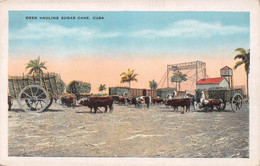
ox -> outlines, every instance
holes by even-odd
[[[110,97],[114,99],[114,103],[118,103],[121,96],[115,95],[110,95],[107,97]]]
[[[119,104],[122,104],[126,105],[127,101],[128,100],[124,97],[120,97],[118,101]]]
[[[136,108],[137,104],[137,99],[134,97],[133,96],[130,102],[130,104],[134,104]]]
[[[64,104],[68,107],[73,107],[74,108],[76,104],[76,96],[71,94],[66,94],[61,96],[61,102],[63,106]]]
[[[166,102],[161,98],[152,98],[152,102],[155,106],[155,104],[160,104]]]
[[[200,103],[200,107],[202,107],[206,108],[206,111],[209,107],[211,111],[213,110],[214,106],[216,107],[220,107],[220,106],[223,101],[220,99],[205,99],[205,95],[203,90],[201,93]]]
[[[190,111],[190,107],[191,103],[189,98],[184,98],[180,99],[173,99],[167,100],[167,105],[172,106],[174,109],[175,112],[176,108],[178,109],[179,106],[183,107],[183,113],[185,113],[184,107],[186,107],[186,112]]]
[[[146,105],[148,109],[151,102],[151,97],[149,96],[141,96],[136,98],[136,102],[139,108],[140,104],[146,104]]]
[[[80,105],[86,106],[90,108],[90,112],[92,112],[92,108],[94,108],[94,113],[96,113],[98,108],[99,107],[103,107],[105,108],[105,112],[107,112],[107,107],[109,107],[110,111],[108,112],[112,112],[114,99],[110,97],[92,97],[88,99],[81,99],[79,102]]]

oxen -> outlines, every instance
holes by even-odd
[[[202,107],[206,108],[210,108],[211,110],[212,111],[215,105],[215,107],[220,107],[221,106],[222,100],[220,99],[207,99],[209,100],[205,100],[202,104],[201,102],[202,106]]]
[[[213,110],[214,106],[218,108],[220,108],[221,104],[222,103],[224,102],[220,99],[207,99],[206,100],[205,95],[203,90],[201,93],[200,103],[200,107],[202,107],[206,108],[207,111],[207,108],[210,108],[211,112]]]
[[[132,97],[130,103],[130,104],[134,104],[136,108],[137,104],[137,99],[134,97]]]
[[[148,109],[151,102],[151,97],[149,96],[140,96],[136,98],[136,102],[139,108],[140,105],[146,104],[146,105]]]
[[[8,110],[11,110],[11,108],[13,104],[12,100],[14,99],[10,96],[8,96]]]
[[[120,104],[126,105],[127,101],[128,100],[124,97],[120,97],[118,101],[119,105]]]
[[[164,98],[152,98],[152,102],[154,105],[157,104],[165,103],[166,102],[162,99]]]
[[[72,94],[65,94],[61,96],[61,102],[63,106],[64,104],[68,107],[73,107],[74,108],[76,104],[76,96]]]
[[[117,95],[111,95],[107,96],[110,97],[114,99],[114,103],[119,103],[119,100],[121,96]]]
[[[185,108],[186,106],[186,112],[190,111],[190,107],[191,103],[189,98],[182,98],[180,99],[173,99],[167,100],[167,105],[172,106],[174,108],[174,112],[177,108],[178,109],[179,106],[183,107],[183,113],[185,113],[184,107]]]
[[[151,102],[151,97],[147,96],[145,96],[143,97],[144,101],[144,102],[147,106],[148,109]]]
[[[107,107],[109,107],[109,112],[112,112],[113,108],[113,104],[114,100],[112,97],[90,97],[92,98],[82,99],[79,101],[80,106],[81,105],[86,106],[90,108],[90,112],[92,112],[92,108],[94,108],[94,113],[96,113],[98,109],[98,107],[103,107],[105,108],[105,112],[107,112]]]

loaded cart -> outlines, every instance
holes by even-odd
[[[49,108],[53,102],[53,98],[57,96],[62,94],[65,88],[65,84],[61,79],[59,75],[55,73],[49,73],[45,74],[28,76],[9,76],[8,80],[9,94],[12,98],[16,98],[19,105],[21,109],[27,112],[41,112]]]
[[[221,106],[216,108],[219,110],[224,110],[226,106],[227,103],[231,104],[231,107],[234,112],[241,109],[243,101],[243,90],[241,89],[216,89],[202,90],[198,89],[200,90],[196,90],[196,97],[198,104],[200,101],[201,95],[202,93],[200,92],[204,91],[208,99],[221,99],[222,101]]]

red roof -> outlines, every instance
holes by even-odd
[[[199,80],[196,84],[198,85],[199,84],[217,84],[221,82],[224,78],[223,77],[219,77],[217,78],[211,78],[203,79]]]
[[[223,69],[232,69],[230,67],[226,66],[222,68],[221,67],[221,71]]]

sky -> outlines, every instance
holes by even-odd
[[[166,70],[167,64],[172,64],[200,60],[207,63],[207,74],[211,77],[219,77],[219,69],[227,65],[233,67],[235,62],[233,59],[236,54],[235,49],[241,47],[246,49],[250,49],[250,17],[249,12],[171,12],[153,12],[119,11],[113,12],[109,11],[105,12],[95,11],[88,12],[48,11],[9,11],[9,75],[20,75],[27,72],[24,67],[27,62],[31,59],[36,59],[39,55],[41,60],[45,61],[49,72],[56,72],[60,74],[65,82],[68,83],[75,79],[92,83],[92,92],[97,94],[97,88],[99,84],[106,83],[107,87],[114,86],[126,86],[129,84],[120,84],[120,74],[129,68],[134,69],[139,75],[138,82],[131,84],[135,88],[149,88],[148,81],[154,79],[159,82]],[[240,85],[245,84],[245,75],[241,66],[234,74],[235,84]],[[54,17],[59,19],[41,19],[41,17]],[[68,19],[68,17],[75,17],[75,19]],[[89,19],[80,19],[82,16]],[[29,19],[33,17],[38,19]],[[94,19],[99,17],[102,19]]]

